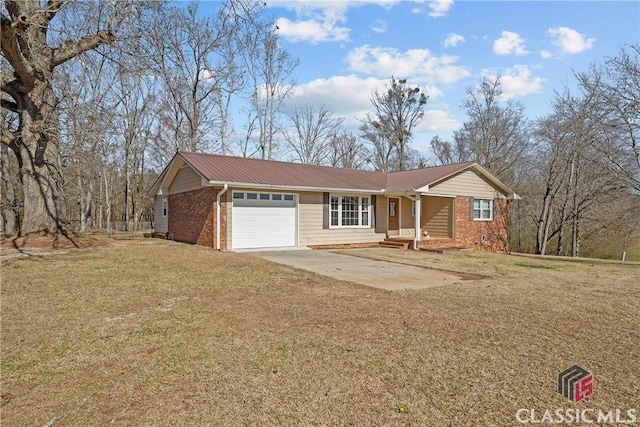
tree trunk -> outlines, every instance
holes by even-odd
[[[32,92],[21,97],[23,106],[17,143],[20,174],[24,195],[24,217],[21,231],[23,235],[38,234],[45,234],[56,235],[60,232],[66,235],[65,227],[67,223],[65,215],[59,159],[59,135],[57,119],[55,112],[56,100],[50,83],[37,81]]]
[[[93,227],[93,206],[94,184],[94,177],[90,177],[87,187],[85,206],[83,213],[84,229],[83,231],[91,230]]]
[[[106,220],[106,226],[108,235],[111,236],[112,232],[112,222],[111,211],[110,192],[111,190],[109,184],[108,173],[103,173],[104,180],[105,198]]]
[[[537,224],[536,243],[536,254],[545,255],[550,225],[550,215],[552,199],[551,188],[548,183],[543,200],[543,208]]]
[[[0,193],[1,197],[0,202],[0,236],[11,236],[16,234],[17,229],[16,213],[14,203],[16,202],[14,185],[11,179],[9,152],[7,148],[3,146],[0,149]]]

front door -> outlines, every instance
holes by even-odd
[[[399,214],[399,198],[389,198],[388,209],[388,235],[399,235],[399,220],[398,222]]]

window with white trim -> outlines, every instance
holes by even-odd
[[[481,221],[484,220],[486,221],[493,220],[493,199],[483,199],[473,198],[473,219]]]
[[[336,227],[368,227],[370,223],[370,198],[350,195],[331,195],[330,200],[330,225],[332,228]]]
[[[163,217],[167,217],[168,213],[168,201],[167,199],[163,199],[162,204],[162,215]]]

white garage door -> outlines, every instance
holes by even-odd
[[[233,191],[232,223],[232,249],[278,247],[292,247],[296,245],[296,204],[294,194],[243,192]]]

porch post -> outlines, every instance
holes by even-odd
[[[418,243],[421,239],[421,200],[422,194],[418,193],[415,198],[415,214],[414,218],[415,222],[414,228],[415,226],[414,250],[418,250]]]

